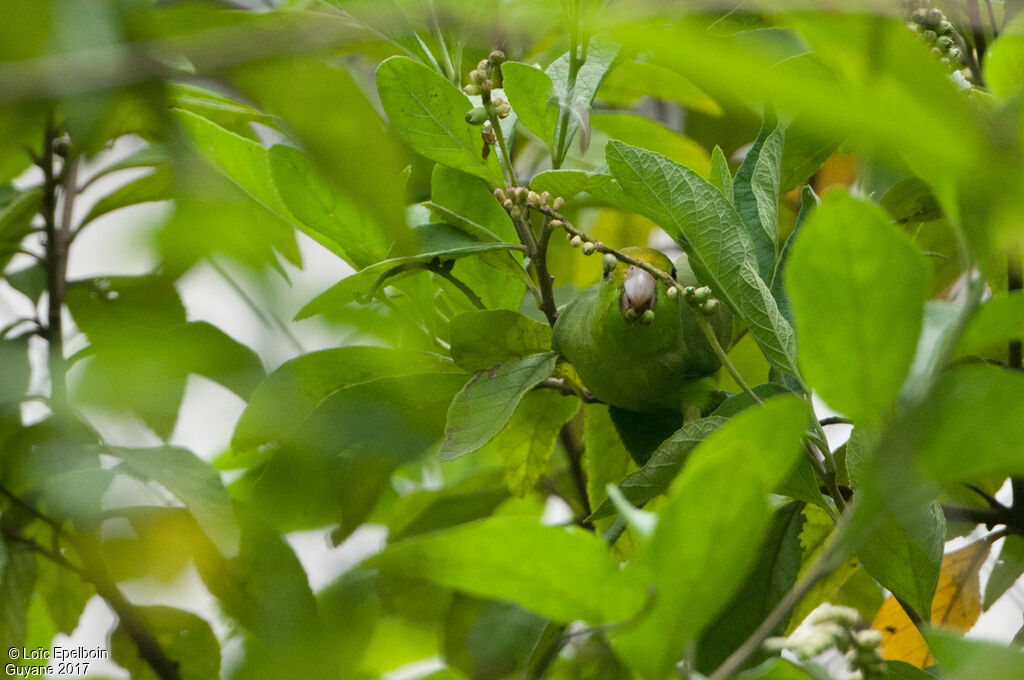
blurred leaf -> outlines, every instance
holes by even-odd
[[[946,626],[965,632],[975,624],[981,612],[981,594],[979,580],[979,571],[988,554],[989,546],[983,539],[944,556],[939,582],[931,608],[930,622],[934,625]],[[872,628],[881,631],[883,636],[880,650],[884,659],[904,661],[919,668],[925,668],[934,662],[925,641],[895,598],[889,596],[873,621]]]
[[[661,444],[642,468],[624,478],[618,485],[625,498],[635,506],[641,506],[665,491],[670,487],[692,451],[712,433],[721,427],[728,421],[724,418],[712,416],[688,423]],[[590,519],[595,520],[612,515],[616,512],[610,500],[605,500],[594,512]]]
[[[1002,35],[988,46],[984,56],[984,70],[986,85],[996,94],[1004,99],[1009,99],[1021,91],[1021,84],[1024,79],[1024,34],[1020,33],[1018,27],[1018,32],[1008,32]],[[1020,22],[1016,22],[1019,27]]]
[[[479,177],[494,185],[501,182],[496,153],[484,159],[481,153],[484,143],[477,128],[466,122],[464,116],[473,106],[465,95],[435,71],[406,57],[392,57],[381,64],[377,71],[377,84],[382,104],[394,129],[414,150],[432,160]]]
[[[445,437],[438,455],[441,460],[449,460],[473,452],[489,442],[507,423],[524,395],[539,383],[552,375],[558,357],[557,353],[549,352],[511,360],[477,373],[456,396],[449,409],[445,431]]]
[[[4,274],[4,278],[13,289],[19,292],[34,303],[38,302],[46,288],[46,275],[45,268],[38,262],[22,269]]]
[[[546,190],[554,197],[562,197],[568,201],[581,192],[588,191],[591,187],[595,187],[611,182],[611,177],[605,173],[588,173],[580,170],[560,169],[558,170],[546,170],[538,173],[531,178],[530,187],[539,194]]]
[[[15,408],[23,401],[30,382],[31,374],[31,367],[29,361],[29,337],[23,337],[15,339],[6,339],[0,340],[0,372],[4,377],[0,384],[0,410]]]
[[[59,632],[70,635],[78,625],[82,613],[88,601],[96,593],[93,585],[83,580],[79,576],[48,560],[39,560],[37,564],[37,576],[35,590],[44,603],[45,609],[55,628],[55,633]]]
[[[1016,290],[1007,294],[995,297],[987,301],[977,310],[964,330],[956,346],[956,355],[975,354],[985,356],[998,345],[1005,345],[1008,341],[1024,339],[1024,293]]]
[[[927,266],[908,241],[891,226],[878,206],[833,191],[811,215],[795,243],[785,278],[800,335],[800,363],[809,382],[829,405],[859,421],[878,422],[897,394],[909,370],[920,330],[927,282]],[[835,262],[842,262],[846,265],[837,269]]]
[[[87,468],[65,471],[54,474],[47,479],[43,487],[43,499],[46,509],[53,518],[71,520],[77,528],[88,531],[97,528],[100,524],[103,507],[102,498],[114,477],[114,472],[109,469]]]
[[[517,243],[485,242],[475,240],[460,230],[445,224],[427,224],[412,229],[410,240],[419,245],[417,254],[387,259],[365,268],[339,282],[304,306],[296,316],[296,320],[304,319],[355,301],[357,294],[361,296],[367,294],[382,275],[404,266],[410,271],[423,270],[409,265],[428,264],[435,260],[439,263],[464,257],[484,255],[490,253],[503,254],[499,251],[519,250],[523,248]],[[403,273],[403,269],[398,269],[398,273]]]
[[[986,680],[1013,680],[1024,675],[1024,656],[1019,649],[1012,646],[1006,646],[983,640],[969,640],[950,631],[935,629],[928,633],[928,641],[944,671],[943,677],[947,680],[972,680],[976,678],[986,678]]]
[[[585,447],[582,463],[586,476],[589,504],[592,509],[603,508],[608,498],[606,487],[610,484],[618,484],[635,466],[615,427],[609,413],[609,408],[603,404],[583,404],[584,425],[583,436]],[[597,519],[596,513],[589,518],[595,525],[596,532],[601,533],[612,523],[614,514],[609,510],[603,519]]]
[[[698,643],[697,666],[702,672],[709,673],[719,666],[761,623],[796,582],[801,560],[800,535],[803,524],[802,503],[790,502],[774,511],[766,536],[761,545],[757,561],[749,571],[746,579],[719,616],[703,633]],[[784,621],[770,634],[779,635],[785,627]]]
[[[5,603],[0,609],[0,645],[7,649],[21,647],[25,641],[27,630],[26,616],[36,582],[36,558],[31,549],[25,545],[0,538],[0,563],[4,564],[0,572],[0,599]]]
[[[935,676],[925,672],[912,665],[905,662],[892,660],[886,662],[886,676],[887,680],[934,680]]]
[[[758,272],[765,281],[769,281],[779,252],[778,213],[781,162],[785,140],[785,127],[781,124],[773,124],[770,118],[766,117],[758,136],[737,171],[733,188],[734,203],[752,243]]]
[[[275,145],[268,152],[269,169],[274,184],[290,214],[294,215],[302,231],[356,268],[366,267],[384,258],[392,244],[387,235],[373,217],[338,190],[317,166],[311,156],[291,146]]]
[[[377,593],[377,576],[368,570],[352,569],[347,571],[336,580],[318,592],[316,596],[317,606],[325,628],[325,643],[330,646],[331,653],[339,660],[341,677],[356,677],[354,671],[358,666],[379,621],[380,603]]]
[[[450,363],[442,357],[422,352],[374,347],[349,346],[312,352],[290,360],[280,366],[258,387],[236,425],[232,440],[232,448],[240,452],[272,442],[288,439],[298,429],[305,418],[334,393],[351,386],[384,377],[411,375],[450,367]]]
[[[181,448],[162,447],[149,449],[131,449],[125,448],[107,449],[107,452],[120,458],[124,467],[134,475],[145,481],[156,481],[182,501],[202,528],[225,557],[229,559],[237,555],[240,533],[230,500],[218,472],[190,451]]]
[[[442,437],[445,411],[466,379],[464,374],[431,373],[426,366],[422,372],[368,379],[331,390],[315,401],[315,407],[305,418],[289,422],[292,434],[271,456],[265,465],[255,468],[232,486],[232,495],[249,503],[272,525],[284,531],[315,528],[340,523],[332,537],[339,542],[365,520],[390,482],[391,473],[399,466],[423,456]]]
[[[715,116],[722,116],[723,110],[715,101],[692,82],[672,70],[654,63],[635,61],[626,61],[613,68],[603,82],[600,91],[602,99],[614,105],[627,106],[644,96],[648,96],[678,103],[687,109]]]
[[[420,490],[401,496],[389,513],[388,524],[388,539],[393,542],[421,534],[451,527],[489,516],[497,506],[508,498],[509,494],[504,485],[500,470],[490,469],[468,478],[459,483],[436,490]]]
[[[613,565],[601,540],[592,534],[573,527],[541,527],[533,518],[503,517],[488,519],[397,543],[364,563],[383,572],[424,579],[474,595],[512,601],[551,619],[565,622],[580,619],[595,623],[621,621],[638,611],[643,601],[642,590]]]
[[[726,419],[756,404],[746,392],[740,392],[725,399],[715,410],[712,415]],[[752,391],[762,400],[778,395],[792,392],[778,383],[764,383],[751,387]]]
[[[784,194],[808,181],[834,152],[839,144],[834,135],[822,134],[803,124],[803,120],[799,118],[787,124],[785,131],[785,142],[782,152],[779,176],[779,192]]]
[[[506,310],[484,310],[463,313],[451,319],[450,341],[452,358],[458,366],[470,371],[481,371],[512,358],[522,357],[547,351],[551,345],[551,327],[517,313]]]
[[[831,676],[811,663],[802,666],[791,660],[779,658],[773,658],[767,660],[758,666],[745,671],[734,676],[736,680],[828,680]]]
[[[850,558],[836,568],[827,576],[817,582],[794,609],[785,631],[787,635],[792,633],[820,604],[831,601],[836,593],[857,570],[856,558]],[[835,524],[831,517],[822,509],[813,505],[806,505],[803,510],[805,520],[799,539],[802,552],[800,576],[805,575],[809,569],[818,559],[826,543],[832,535]]]
[[[998,558],[989,576],[984,593],[983,610],[986,611],[1015,584],[1024,572],[1024,537],[1013,535],[1006,537],[999,554]]]
[[[275,128],[276,122],[274,117],[249,105],[225,96],[217,92],[193,83],[178,82],[169,84],[168,93],[171,104],[175,107],[198,115],[237,135],[259,141],[250,123],[258,123]]]
[[[531,491],[539,478],[546,470],[561,428],[579,410],[580,402],[576,397],[564,395],[554,390],[535,390],[524,395],[512,416],[505,425],[486,446],[487,450],[496,452],[505,470],[505,479],[511,494],[520,497]]]
[[[799,460],[801,438],[808,416],[807,405],[797,397],[782,396],[766,401],[765,406],[740,413],[696,448],[679,477],[674,481],[653,537],[627,565],[626,574],[636,580],[652,584],[658,589],[651,613],[631,628],[617,633],[611,638],[618,655],[645,678],[664,678],[682,656],[687,642],[696,638],[723,610],[757,558],[756,550],[769,526],[771,515],[767,500],[768,493],[784,479]],[[705,566],[716,565],[710,572]]]
[[[703,177],[708,175],[710,164],[710,158],[706,150],[693,140],[657,122],[645,117],[629,113],[613,112],[594,112],[589,119],[592,127],[623,143],[657,152],[677,163],[694,171]]]
[[[918,177],[909,177],[898,182],[884,194],[880,202],[881,206],[886,209],[896,222],[903,223],[933,220],[941,216],[941,209],[930,187]]]
[[[500,680],[509,676],[525,663],[545,623],[539,616],[512,603],[480,599],[459,595],[454,598],[448,611],[442,632],[445,662],[475,680]]]
[[[80,225],[84,225],[104,215],[122,208],[149,202],[172,200],[173,196],[173,178],[171,170],[167,165],[157,167],[154,171],[124,185],[97,201],[82,220]]]
[[[209,624],[203,619],[189,612],[165,606],[136,607],[141,619],[139,623],[147,627],[169,660],[176,664],[181,680],[215,680],[220,677],[220,645]],[[111,654],[118,664],[127,669],[139,680],[156,680],[158,676],[141,656],[123,621],[111,637]]]
[[[502,84],[509,101],[523,125],[539,137],[542,142],[550,149],[554,149],[555,129],[559,119],[560,107],[551,78],[542,70],[523,63],[509,61],[502,64]]]
[[[33,218],[42,208],[42,189],[34,188],[23,191],[16,191],[9,185],[2,185],[0,189],[0,273],[5,268],[15,254],[23,238],[31,231]]]
[[[655,153],[634,148],[612,141],[608,146],[606,154],[612,173],[635,204],[634,208],[666,229],[684,248],[695,271],[744,322],[772,365],[795,376],[799,375],[795,363],[796,346],[792,328],[782,316],[767,286],[757,273],[754,251],[737,211],[715,187],[694,173]]]
[[[929,388],[950,334],[956,331],[960,309],[956,304],[940,301],[927,301],[925,306],[921,329],[913,361],[908,375],[900,392],[900,402],[905,403],[913,403],[920,398],[925,390]]]
[[[711,184],[718,188],[724,197],[732,203],[734,196],[733,176],[727,160],[720,146],[716,145],[713,150],[711,155],[708,179]]]

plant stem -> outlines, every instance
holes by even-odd
[[[482,102],[497,140],[497,144],[501,155],[500,162],[505,177],[506,189],[518,186],[518,182],[503,132],[500,125],[500,119],[491,98],[491,90],[483,89],[481,93]]]
[[[572,431],[570,423],[566,423],[561,429],[559,434],[560,440],[565,450],[574,484],[580,499],[583,514],[578,518],[577,523],[581,526],[588,526],[584,519],[592,514],[592,509],[590,505],[586,481],[586,475],[582,467],[583,448],[577,440]]]
[[[44,135],[42,156],[39,165],[44,175],[42,209],[45,237],[45,267],[47,282],[47,322],[45,333],[48,345],[48,366],[51,385],[51,405],[55,412],[62,411],[66,400],[65,368],[63,353],[62,310],[66,264],[65,243],[62,238],[64,226],[57,223],[57,194],[61,179],[56,175],[54,146],[58,131],[52,122],[47,124]],[[67,211],[68,198],[64,197],[65,216]]]
[[[745,381],[742,376],[729,359],[727,354],[722,347],[714,331],[711,327],[703,312],[698,309],[695,312],[695,316],[701,329],[719,360],[729,373],[738,386],[758,405],[764,403]]]
[[[478,295],[464,282],[451,273],[451,267],[443,267],[429,268],[432,272],[448,281],[467,297],[468,300],[479,310],[483,310],[487,309],[486,305]]]
[[[553,288],[554,277],[550,273],[547,262],[547,253],[551,235],[554,230],[550,225],[551,219],[545,216],[540,238],[537,244],[536,257],[534,261],[537,275],[541,298],[541,309],[551,326],[553,326],[558,316],[557,306],[554,299]]]
[[[565,101],[560,102],[560,113],[555,135],[552,162],[553,169],[560,169],[568,151],[568,132],[570,116],[570,106],[575,94],[576,80],[583,62],[580,58],[579,50],[580,36],[580,27],[579,4],[578,0],[572,0],[568,3],[567,20],[569,31],[569,66],[565,94]]]

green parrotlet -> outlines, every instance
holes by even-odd
[[[720,363],[694,316],[699,313],[681,295],[669,296],[665,285],[643,269],[606,257],[602,281],[584,291],[561,311],[554,328],[552,346],[572,363],[586,388],[596,397],[611,406],[635,412],[670,411],[696,416],[708,404],[716,381],[708,378],[718,371]],[[669,274],[683,285],[700,286],[683,256],[679,262],[679,273],[665,254],[652,248],[632,247],[621,251]],[[732,323],[731,315],[724,305],[718,305],[716,310],[707,316],[717,338],[724,348],[729,348]]]

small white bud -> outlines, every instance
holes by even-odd
[[[592,242],[587,242],[582,245],[582,251],[584,255],[589,256],[595,252],[595,244]]]
[[[554,199],[551,205],[552,208],[557,211],[563,207],[565,202],[563,198],[559,196]]]
[[[679,291],[677,287],[673,285],[673,286],[668,287],[666,293],[669,298],[673,298],[677,297]]]
[[[570,242],[571,246],[575,248],[579,247],[584,243],[579,235],[576,235],[571,238]]]

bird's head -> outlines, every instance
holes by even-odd
[[[608,254],[603,261],[604,272],[602,285],[609,286],[618,293],[619,310],[627,320],[643,323],[650,323],[653,319],[658,302],[659,284],[655,277],[643,269],[617,260]],[[659,251],[650,248],[638,247],[624,248],[621,252],[674,276],[675,270],[670,260]],[[660,288],[664,290],[663,284]]]

